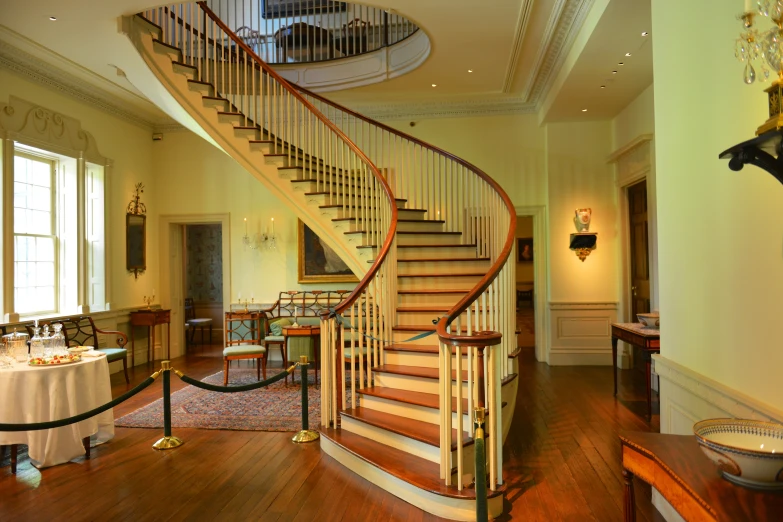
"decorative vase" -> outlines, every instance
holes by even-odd
[[[588,232],[590,227],[591,215],[592,212],[590,208],[581,208],[575,210],[575,215],[574,222],[578,233],[579,232]]]

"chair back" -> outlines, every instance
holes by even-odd
[[[78,316],[60,319],[56,319],[50,322],[39,322],[40,328],[48,324],[50,327],[58,323],[62,325],[62,332],[66,340],[66,346],[70,347],[81,346],[92,346],[97,349],[99,346],[94,324],[90,316]],[[31,339],[33,335],[33,329],[34,323],[28,323],[24,325]]]
[[[185,320],[195,319],[195,309],[194,300],[191,298],[185,298],[184,303],[184,312]]]
[[[226,346],[234,346],[244,344],[249,344],[256,345],[261,344],[263,338],[261,332],[263,313],[258,311],[238,312],[229,311],[225,313],[225,338]]]

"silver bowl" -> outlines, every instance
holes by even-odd
[[[693,430],[702,450],[717,466],[725,479],[736,484],[753,489],[783,489],[783,425],[770,422],[727,418],[725,419],[710,419],[698,422],[693,426]]]
[[[653,328],[659,328],[660,324],[660,315],[657,313],[637,313],[637,320],[641,323],[646,327]]]

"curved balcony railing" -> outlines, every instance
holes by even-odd
[[[215,15],[224,22],[243,43],[266,63],[276,64],[317,62],[355,56],[375,51],[402,41],[419,29],[415,24],[390,10],[364,5],[328,0],[206,0],[206,4]]]

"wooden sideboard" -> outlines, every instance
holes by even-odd
[[[755,522],[783,520],[783,491],[755,491],[735,485],[722,478],[717,468],[702,452],[695,437],[689,436],[639,432],[620,432],[624,480],[624,521],[635,522],[636,518],[633,479],[637,477],[657,489],[660,493],[686,521],[721,521],[730,522],[751,521]]]
[[[131,366],[135,366],[135,352],[133,326],[146,326],[148,329],[148,340],[147,363],[152,361],[151,357],[154,356],[155,334],[155,326],[164,324],[168,325],[167,334],[167,357],[170,361],[170,310],[154,309],[132,311],[130,315],[131,331],[131,357],[132,359]]]
[[[614,395],[617,396],[617,348],[618,340],[624,341],[641,349],[645,363],[647,402],[647,417],[649,421],[652,415],[651,372],[651,358],[652,354],[660,353],[660,331],[657,329],[647,328],[639,323],[613,323],[611,332],[612,338],[612,358],[614,381]]]

